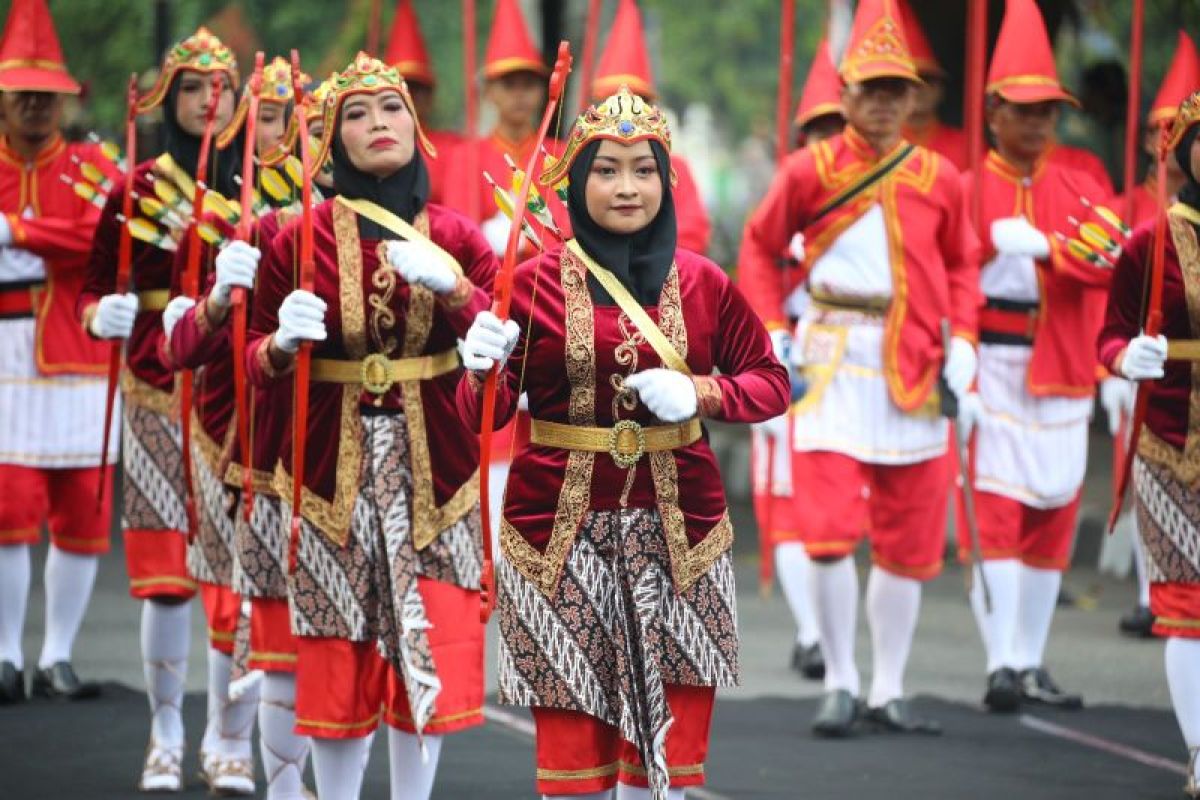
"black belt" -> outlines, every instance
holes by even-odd
[[[1019,301],[988,297],[980,314],[980,343],[1030,346],[1034,343],[1040,305],[1036,302]]]
[[[45,285],[44,281],[40,279],[16,281],[0,283],[0,320],[5,320],[31,318],[34,314],[33,301],[34,292],[42,289]]]

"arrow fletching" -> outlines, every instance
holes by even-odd
[[[126,226],[133,238],[163,250],[173,252],[177,249],[177,244],[172,238],[164,233],[150,220],[143,218],[135,218],[127,221]]]

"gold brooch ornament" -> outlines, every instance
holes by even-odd
[[[239,81],[237,62],[231,50],[203,25],[192,35],[173,46],[167,55],[154,85],[145,96],[140,99],[137,106],[138,113],[146,113],[159,106],[165,99],[172,82],[180,70],[187,70],[207,74],[218,72],[227,72],[229,84],[235,88]]]

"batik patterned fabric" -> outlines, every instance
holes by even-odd
[[[505,561],[498,562],[500,629],[500,698],[513,705],[551,707],[586,713],[620,728],[623,737],[639,749],[653,786],[666,784],[665,734],[671,720],[664,692],[665,684],[732,686],[738,682],[738,645],[734,580],[731,556],[726,550],[699,579],[681,594],[674,586],[666,536],[658,512],[649,508],[589,512],[569,552],[560,581],[550,596]]]
[[[297,569],[288,578],[293,631],[300,636],[339,638],[354,641],[377,641],[382,652],[403,679],[416,729],[421,730],[432,714],[440,685],[434,665],[427,633],[430,625],[417,584],[418,575],[470,589],[478,589],[482,557],[478,505],[462,520],[440,534],[431,545],[418,552],[413,545],[411,515],[413,487],[406,419],[403,414],[362,416],[362,483],[355,502],[347,545],[339,546],[304,519],[298,542]],[[290,518],[291,504],[281,500],[283,518]]]
[[[279,497],[263,492],[255,492],[250,521],[239,509],[235,523],[235,557],[233,570],[234,590],[244,597],[287,598],[286,570],[287,548],[287,530],[281,515]]]
[[[1200,583],[1200,494],[1166,466],[1139,457],[1135,460],[1133,477],[1136,494],[1138,528],[1146,547],[1149,579],[1155,583]]]
[[[192,442],[192,475],[193,493],[198,511],[199,530],[189,543],[187,561],[189,574],[198,581],[228,587],[232,586],[234,554],[235,523],[234,518],[239,512],[236,493],[219,478],[198,443]]]
[[[130,402],[123,406],[124,425],[122,435],[123,459],[123,527],[127,530],[155,530],[186,531],[187,523],[184,503],[181,436],[179,424],[167,415]]]

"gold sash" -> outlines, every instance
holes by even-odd
[[[446,266],[458,277],[463,277],[463,269],[452,255],[400,217],[370,201],[362,199],[352,199],[339,195],[336,201],[387,230],[410,242],[418,244],[429,251],[430,255],[437,259]]]

